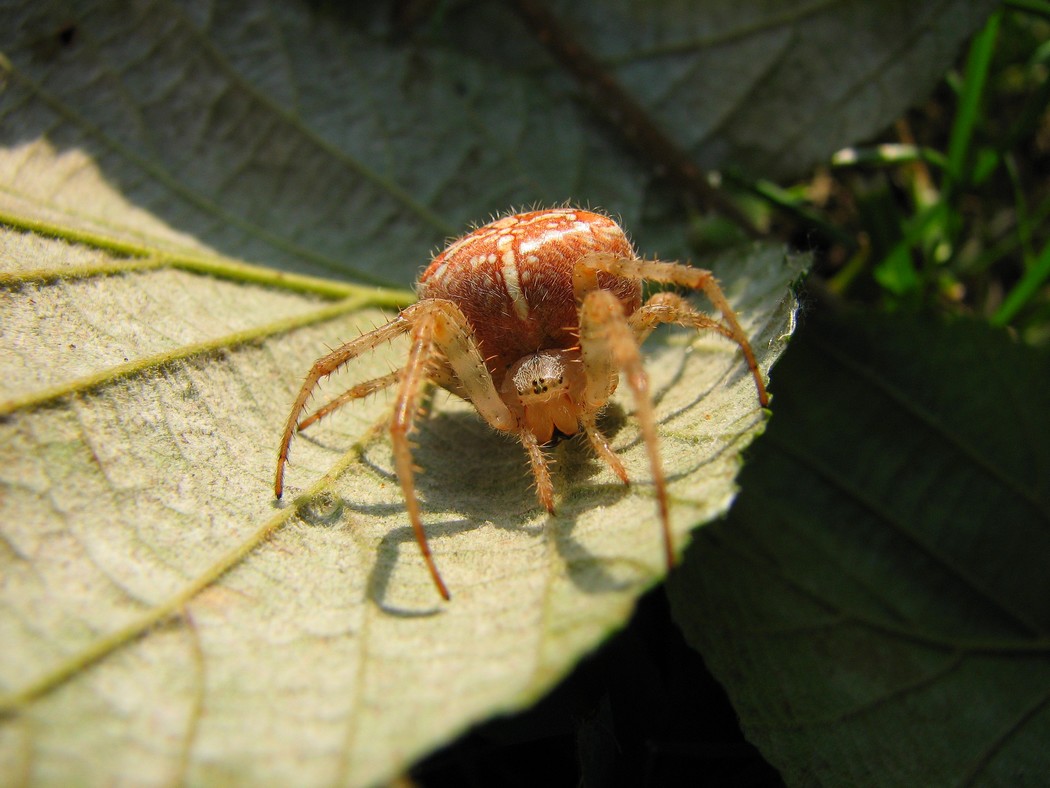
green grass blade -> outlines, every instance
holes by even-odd
[[[998,11],[991,16],[982,31],[975,36],[968,56],[957,113],[950,136],[948,152],[949,170],[955,180],[961,180],[980,109],[981,99],[988,74],[989,68],[1002,18],[1002,12]]]
[[[1026,272],[991,319],[991,324],[1000,326],[1008,324],[1028,302],[1040,287],[1050,276],[1050,243],[1047,243],[1033,265]]]

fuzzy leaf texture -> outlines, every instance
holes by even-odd
[[[422,565],[407,519],[384,430],[389,397],[359,402],[302,435],[295,443],[286,497],[299,501],[276,507],[271,480],[279,429],[305,368],[333,337],[351,337],[386,318],[357,296],[329,305],[309,296],[164,267],[119,275],[25,281],[4,292],[2,356],[5,418],[0,426],[0,543],[3,710],[0,769],[53,783],[71,779],[221,782],[230,777],[310,784],[387,780],[423,753],[483,717],[531,703],[628,616],[637,596],[665,573],[645,453],[622,397],[604,422],[636,485],[627,490],[576,441],[554,450],[559,515],[551,518],[537,505],[521,448],[493,434],[465,404],[441,396],[417,435],[418,489],[431,545],[454,599],[442,603]],[[676,333],[653,338],[649,358],[679,546],[692,526],[725,512],[734,494],[740,451],[765,425],[751,378],[729,341]],[[800,268],[773,249],[734,262],[730,290],[767,370],[786,342],[795,308],[788,285]],[[6,265],[25,260],[58,272],[73,259],[101,253],[5,229],[0,247]],[[397,341],[351,367],[355,381],[403,363],[406,343]]]

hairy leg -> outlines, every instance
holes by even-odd
[[[413,429],[415,415],[420,406],[426,382],[426,367],[434,352],[437,316],[433,311],[424,311],[413,320],[410,349],[406,364],[402,371],[390,427],[395,467],[402,491],[411,526],[429,572],[436,587],[444,599],[450,599],[450,594],[438,571],[433,559],[422,523],[419,504],[415,491],[413,459],[408,435]]]
[[[578,305],[588,293],[598,289],[598,273],[603,272],[631,279],[652,281],[676,285],[702,291],[723,316],[724,326],[729,332],[730,337],[741,349],[755,382],[760,405],[765,408],[768,404],[768,396],[762,376],[749,341],[712,272],[680,264],[621,257],[604,253],[594,253],[583,257],[575,264],[573,272],[573,285]]]
[[[423,399],[426,384],[436,368],[443,375],[442,357],[446,359],[471,401],[488,423],[496,429],[509,430],[516,427],[516,420],[498,395],[462,311],[450,301],[434,299],[419,302],[411,318],[412,328],[409,355],[401,374],[391,425],[391,434],[395,464],[411,525],[434,584],[444,599],[450,599],[450,594],[435,565],[423,527],[414,481],[414,465],[408,437]]]
[[[658,325],[668,323],[684,326],[698,331],[711,330],[735,342],[732,330],[721,322],[697,310],[685,299],[675,293],[665,291],[655,294],[628,319],[637,341],[641,344]]]
[[[536,485],[537,496],[540,502],[549,513],[554,514],[555,510],[553,499],[553,484],[546,458],[535,435],[527,429],[518,432],[518,437],[526,451],[530,461],[530,466]]]
[[[282,498],[284,473],[290,449],[291,442],[299,422],[300,417],[312,392],[320,380],[330,375],[364,352],[391,340],[404,333],[410,328],[410,307],[392,321],[343,345],[317,360],[310,369],[293,404],[286,423],[279,449],[276,469],[274,493],[277,498]]]
[[[299,422],[297,426],[299,432],[326,417],[344,405],[354,400],[366,397],[398,382],[404,371],[400,369],[379,377],[357,384],[348,389]],[[427,377],[432,382],[465,399],[469,397],[447,364],[435,363],[428,367]]]
[[[640,349],[622,306],[614,294],[609,291],[598,289],[585,294],[580,309],[580,343],[587,383],[585,388],[586,412],[594,412],[606,402],[613,388],[609,367],[615,372],[623,371],[634,398],[635,406],[651,468],[663,536],[665,559],[669,569],[675,563],[665,479],[660,458],[654,411],[650,393],[648,377],[644,369]]]
[[[435,299],[420,302],[407,308],[390,322],[343,345],[317,360],[308,372],[289,414],[279,447],[274,489],[276,498],[282,498],[284,474],[292,440],[297,429],[307,426],[358,395],[351,395],[354,388],[300,423],[300,417],[310,397],[320,380],[329,376],[363,353],[406,333],[419,315],[432,313],[444,315],[437,321],[435,342],[446,355],[464,393],[493,428],[506,431],[516,431],[516,422],[496,390],[462,312],[451,302]],[[376,383],[375,388],[367,389],[361,396],[395,382],[394,378],[386,376],[359,385],[365,387]]]
[[[354,400],[363,398],[371,394],[386,388],[401,379],[404,370],[397,370],[386,375],[355,385],[324,405],[309,416],[298,422],[297,428],[300,432],[325,417],[344,405]]]
[[[597,428],[596,419],[596,413],[592,413],[586,416],[581,417],[580,423],[595,453],[607,463],[613,471],[625,485],[629,483],[629,479],[622,462],[612,449],[605,435]]]

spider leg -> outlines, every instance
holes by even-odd
[[[296,429],[300,432],[315,423],[326,417],[339,408],[351,401],[366,397],[385,388],[399,381],[404,370],[399,369],[380,377],[360,383],[350,388],[299,422]],[[457,381],[451,371],[441,364],[432,364],[428,371],[428,379],[437,384],[455,393],[463,394],[457,390]]]
[[[410,348],[407,363],[402,370],[390,428],[395,467],[401,486],[412,528],[431,577],[441,596],[446,600],[450,599],[450,594],[435,565],[422,524],[419,503],[415,493],[414,468],[408,434],[413,428],[414,419],[422,400],[428,362],[434,351],[437,317],[434,311],[426,311],[413,323]]]
[[[517,432],[517,420],[498,393],[467,319],[455,303],[442,299],[428,299],[416,305],[435,317],[434,343],[444,356],[455,377],[454,381],[447,380],[447,368],[437,359],[432,359],[432,373],[440,384],[469,400],[488,424],[494,429],[507,432]]]
[[[290,449],[290,445],[299,422],[299,418],[311,394],[319,381],[330,375],[362,353],[389,341],[406,332],[411,326],[409,318],[415,306],[405,310],[390,322],[343,345],[317,360],[310,369],[294,402],[287,420],[279,449],[276,469],[274,493],[278,499],[282,497],[284,473]]]
[[[623,369],[634,398],[636,411],[649,460],[656,494],[663,536],[665,557],[668,568],[672,567],[675,563],[665,478],[659,453],[656,423],[647,375],[643,366],[640,348],[626,316],[622,305],[613,293],[606,290],[596,289],[584,295],[580,309],[580,344],[587,381],[584,392],[586,412],[595,412],[606,402],[614,387],[614,375]]]
[[[536,483],[537,496],[540,502],[551,515],[555,513],[553,498],[553,485],[547,461],[536,437],[531,431],[526,429],[518,432],[518,436],[528,455],[531,469]]]
[[[676,285],[702,291],[723,316],[724,326],[731,334],[731,338],[741,349],[755,382],[760,405],[766,408],[769,399],[762,376],[749,341],[719,285],[710,271],[679,264],[622,257],[605,253],[593,253],[583,257],[575,264],[573,272],[573,284],[578,304],[582,302],[583,295],[598,289],[598,273],[603,272],[635,280],[641,279]]]
[[[353,386],[317,410],[309,416],[298,422],[296,430],[301,431],[330,414],[347,403],[367,396],[385,388],[400,380],[403,370],[397,370],[388,374]]]
[[[408,435],[413,429],[415,417],[422,402],[425,385],[437,365],[441,369],[438,353],[443,354],[475,406],[494,428],[506,430],[516,427],[516,420],[499,397],[462,311],[452,302],[438,298],[418,302],[410,319],[412,324],[410,349],[407,361],[400,373],[400,381],[390,428],[396,470],[402,489],[411,525],[425,562],[437,589],[445,600],[450,599],[450,594],[435,565],[422,523],[420,509],[414,486],[414,467]]]
[[[629,321],[637,341],[641,344],[659,324],[672,323],[697,330],[712,330],[731,340],[736,341],[731,329],[717,320],[697,310],[685,299],[675,293],[665,291],[653,295],[646,303],[630,316]]]
[[[606,437],[596,426],[597,410],[587,415],[581,416],[580,423],[595,453],[605,461],[624,484],[629,484],[629,478],[622,462],[612,449]]]

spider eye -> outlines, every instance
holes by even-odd
[[[519,361],[516,369],[512,369],[512,380],[519,396],[539,397],[564,387],[564,368],[561,354],[556,351],[543,351],[526,357]]]

